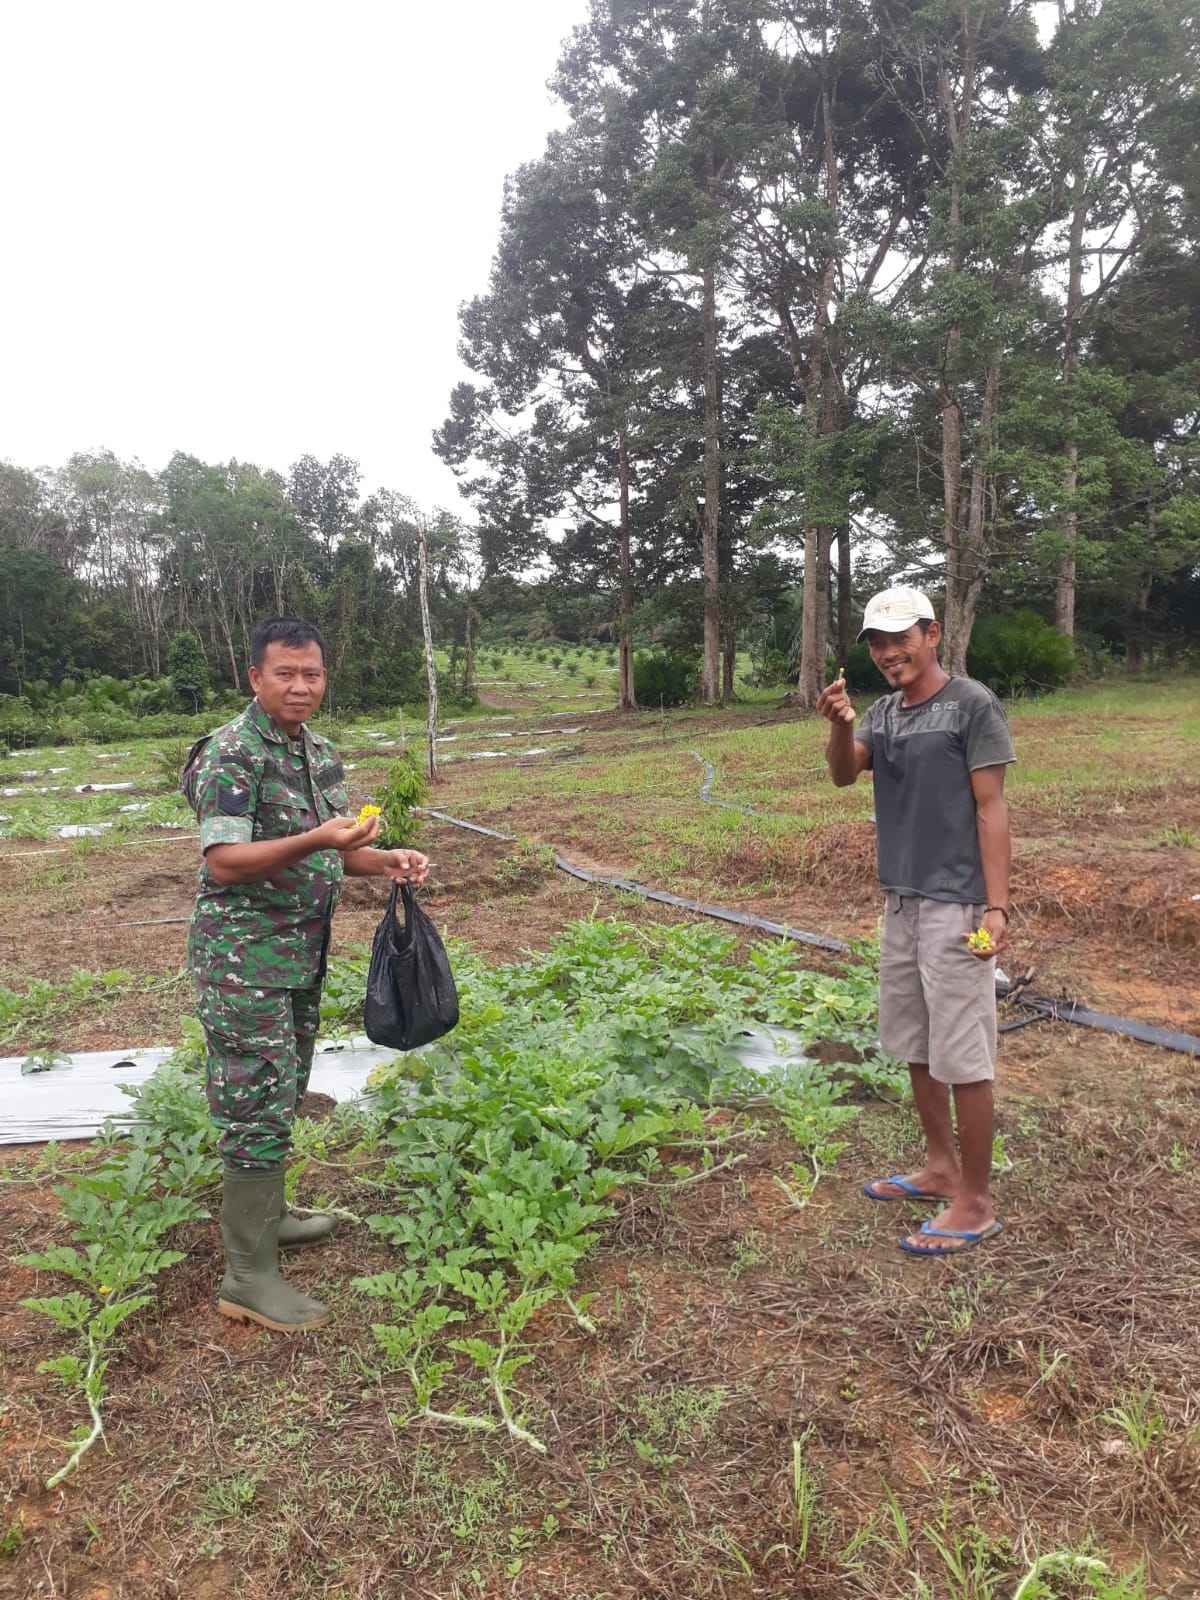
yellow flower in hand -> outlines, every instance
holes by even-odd
[[[381,808],[376,805],[366,804],[362,806],[357,819],[357,822],[360,826],[364,823],[371,817],[381,815]]]

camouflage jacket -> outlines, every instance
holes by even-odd
[[[184,770],[182,788],[198,819],[202,853],[212,845],[270,840],[306,832],[348,809],[344,771],[331,743],[303,728],[295,739],[283,733],[256,700],[241,715],[192,747]],[[199,978],[226,985],[274,989],[307,987],[323,976],[330,920],[339,898],[344,862],[339,851],[315,851],[268,880],[236,885],[218,884],[202,860],[196,904],[188,932],[188,965]]]

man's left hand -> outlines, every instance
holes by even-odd
[[[380,857],[385,859],[384,875],[393,881],[418,885],[425,882],[429,874],[430,864],[427,857],[419,851],[400,848],[375,852]]]
[[[987,931],[990,937],[990,947],[986,949],[971,948],[971,954],[982,960],[992,959],[1008,948],[1008,925],[1004,913],[993,910],[985,912],[978,927]],[[962,937],[966,942],[971,936],[965,933]]]

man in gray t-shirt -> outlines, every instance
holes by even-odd
[[[936,655],[941,632],[927,595],[900,587],[871,597],[860,636],[891,690],[858,720],[841,677],[822,692],[816,709],[832,723],[826,754],[834,784],[848,786],[869,769],[874,785],[879,877],[885,893],[880,970],[880,1043],[887,1053],[907,1061],[927,1144],[926,1163],[914,1173],[872,1180],[863,1190],[872,1200],[946,1199],[948,1206],[900,1246],[919,1255],[955,1254],[999,1232],[989,1188],[994,1122],[992,1085],[996,1050],[994,957],[1006,947],[1009,909],[1010,841],[1004,790],[1005,767],[1015,759],[1004,708],[984,685],[945,673]],[[956,1148],[951,1093],[959,1132]]]

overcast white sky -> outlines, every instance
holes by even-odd
[[[301,453],[350,455],[364,466],[364,490],[385,487],[458,508],[455,480],[429,450],[430,431],[445,417],[450,387],[464,374],[455,354],[458,302],[485,288],[505,174],[542,151],[547,131],[564,119],[545,86],[564,36],[587,14],[586,0],[453,0],[443,5],[384,0],[315,5],[308,0],[210,0],[200,3],[71,0],[0,7],[0,138],[5,154],[4,232],[0,277],[5,330],[0,347],[0,456],[24,467],[60,466],[73,451],[105,447],[157,470],[180,448],[212,462],[232,457],[285,471]]]

